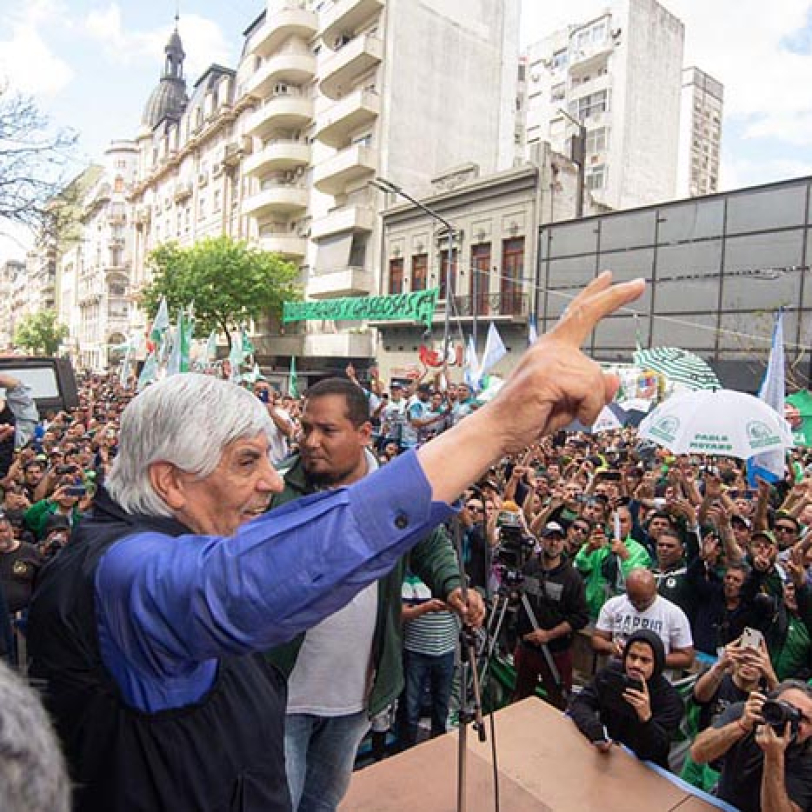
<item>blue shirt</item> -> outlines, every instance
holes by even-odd
[[[196,702],[214,685],[219,657],[267,650],[294,637],[344,606],[360,589],[384,576],[407,550],[453,513],[452,507],[431,500],[431,488],[414,453],[408,453],[348,488],[319,493],[291,503],[241,526],[232,537],[188,535],[173,537],[156,532],[141,532],[116,542],[102,557],[95,576],[97,618],[101,656],[129,705],[150,713]]]

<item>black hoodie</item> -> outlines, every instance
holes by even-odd
[[[665,664],[665,651],[659,636],[649,630],[638,630],[627,639],[622,662],[614,661],[597,673],[589,685],[571,699],[568,712],[581,732],[592,742],[605,738],[604,727],[610,739],[626,745],[642,760],[649,760],[667,769],[670,742],[680,723],[684,709],[683,702],[677,691],[662,675]],[[655,663],[652,675],[647,681],[652,717],[646,722],[641,722],[634,708],[619,696],[615,674],[625,671],[625,661],[630,647],[633,642],[643,642],[651,648]]]

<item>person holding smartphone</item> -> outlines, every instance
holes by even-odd
[[[646,628],[632,633],[626,640],[621,661],[614,660],[598,672],[590,683],[570,700],[568,713],[582,734],[602,752],[609,753],[612,743],[623,744],[633,751],[637,757],[668,768],[668,755],[671,739],[677,730],[684,710],[683,702],[678,692],[662,675],[665,664],[665,649],[658,635]]]

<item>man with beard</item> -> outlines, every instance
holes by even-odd
[[[723,762],[717,796],[743,812],[802,812],[812,805],[812,754],[809,749],[812,738],[812,688],[800,681],[788,680],[778,685],[769,697],[792,706],[798,717],[797,723],[787,723],[777,730],[764,720],[763,709],[768,696],[753,690],[745,701],[732,704],[711,727],[699,734],[691,748],[691,756],[697,763]]]
[[[672,528],[666,528],[661,531],[656,543],[657,564],[652,570],[659,594],[679,606],[685,613],[692,622],[694,611],[694,594],[686,579],[687,568],[684,556],[684,546],[678,532]]]
[[[403,690],[401,618],[401,596],[407,561],[404,557],[387,576],[363,589],[348,605],[284,646],[270,651],[267,657],[289,677],[285,737],[285,759],[294,810],[335,810],[347,789],[358,747],[370,726],[370,719],[388,708]],[[308,390],[301,418],[300,450],[283,472],[285,488],[272,502],[272,509],[307,494],[349,486],[378,468],[373,455],[368,450],[372,429],[369,419],[369,405],[362,390],[346,379],[324,379]],[[444,531],[436,531],[410,551],[409,567],[429,588],[433,596],[459,612],[462,608],[459,571],[451,545]],[[471,589],[478,620],[485,614],[480,596]]]
[[[639,758],[666,767],[671,738],[677,730],[683,713],[683,703],[677,691],[662,675],[665,664],[665,650],[659,637],[652,631],[643,629],[635,632],[626,641],[620,662],[614,661],[596,674],[591,683],[571,699],[568,712],[582,734],[602,752],[608,753],[613,742],[624,744]]]
[[[572,690],[573,668],[572,648],[574,639],[572,635],[588,623],[588,613],[583,582],[578,573],[563,555],[565,532],[557,523],[551,522],[542,530],[541,556],[533,556],[523,569],[523,589],[539,627],[535,629],[524,607],[520,606],[518,624],[519,641],[514,654],[517,676],[513,700],[517,701],[533,695],[540,677],[550,703],[563,710],[566,706],[566,698]],[[551,657],[558,673],[553,675],[546,657]]]

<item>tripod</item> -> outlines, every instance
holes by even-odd
[[[496,593],[493,607],[488,620],[487,633],[483,649],[480,653],[480,659],[483,663],[479,676],[480,685],[484,684],[491,664],[496,646],[504,626],[504,622],[508,612],[516,606],[517,596],[519,605],[524,609],[534,630],[538,631],[540,626],[525,591],[521,584],[515,583],[513,585],[503,584]],[[564,702],[567,697],[567,691],[548,645],[544,643],[540,647],[546,665],[549,671],[556,689]]]

